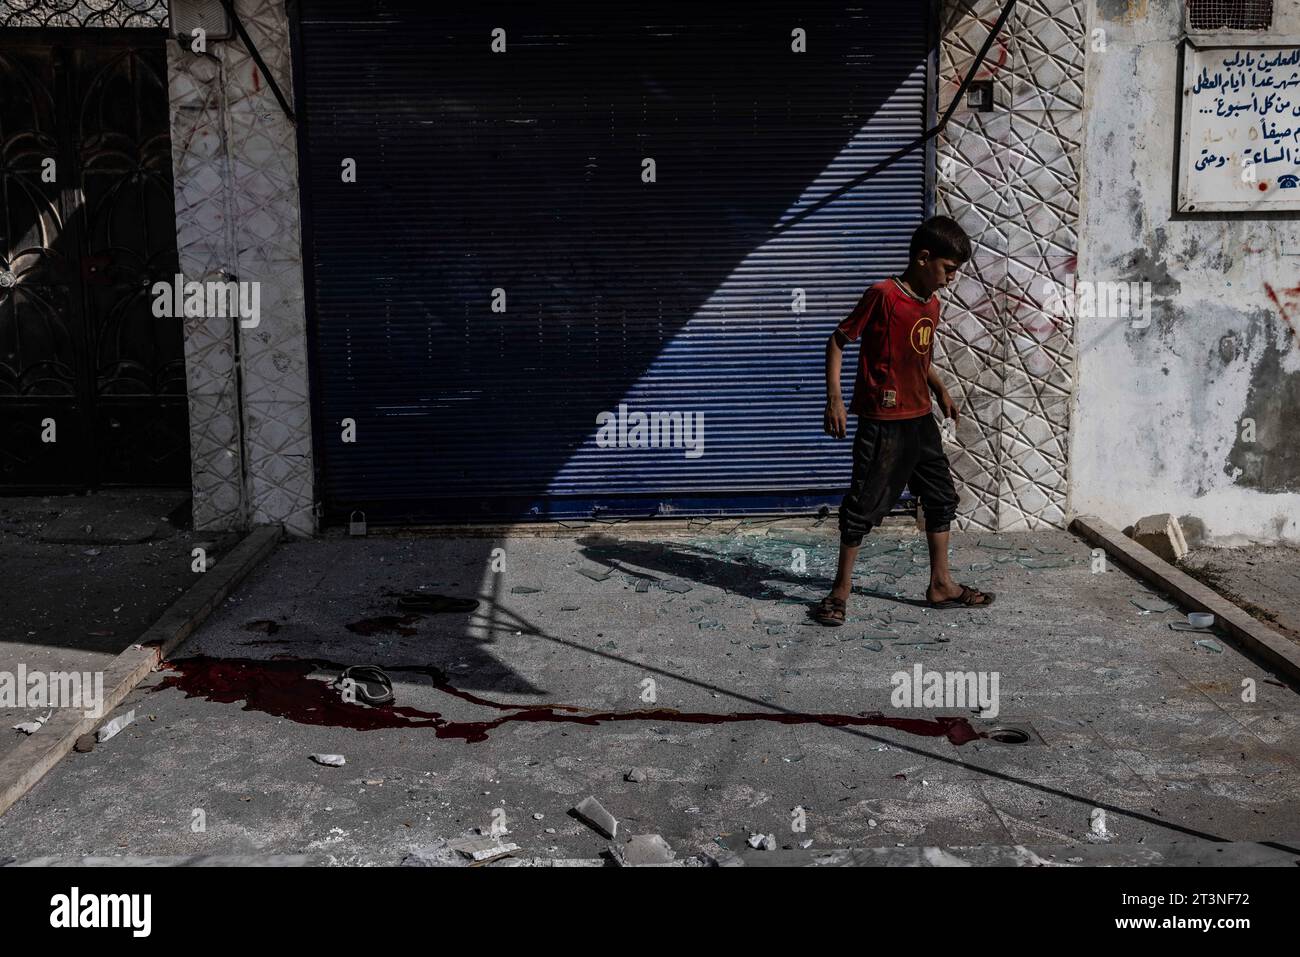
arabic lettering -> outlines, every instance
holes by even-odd
[[[1233,123],[1202,121],[1200,144],[1206,144],[1192,164],[1196,173],[1220,169],[1239,157],[1241,166],[1280,167],[1270,171],[1280,188],[1294,188],[1300,171],[1300,48],[1237,51],[1220,55],[1201,67],[1190,90],[1197,113]]]

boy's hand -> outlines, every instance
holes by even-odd
[[[958,405],[945,388],[937,394],[937,398],[945,419],[949,418],[953,420],[955,426],[959,418],[959,410]]]
[[[828,399],[824,417],[824,431],[829,435],[836,438],[845,438],[847,430],[847,419],[842,397],[833,397]]]

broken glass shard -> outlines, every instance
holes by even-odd
[[[1131,603],[1145,611],[1152,612],[1163,612],[1172,610],[1175,606],[1171,603],[1160,599],[1141,597],[1136,598],[1130,598]]]

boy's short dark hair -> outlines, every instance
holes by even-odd
[[[945,216],[934,216],[921,224],[914,233],[910,243],[909,258],[914,260],[922,249],[927,250],[933,257],[951,259],[961,263],[967,262],[971,257],[971,246],[969,237],[955,220]]]

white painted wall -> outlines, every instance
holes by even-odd
[[[1081,200],[1079,280],[1152,282],[1151,325],[1141,330],[1123,318],[1075,318],[1079,368],[1072,419],[1070,511],[1095,513],[1120,528],[1147,514],[1166,511],[1182,517],[1188,532],[1215,544],[1300,540],[1300,342],[1292,326],[1300,327],[1300,223],[1297,214],[1174,216],[1176,109],[1180,93],[1177,46],[1183,34],[1182,3],[1172,0],[1091,0],[1092,27],[1104,29],[1107,49],[1088,53]],[[1273,36],[1300,36],[1300,0],[1277,0]],[[1239,443],[1243,416],[1256,418],[1256,443]]]

